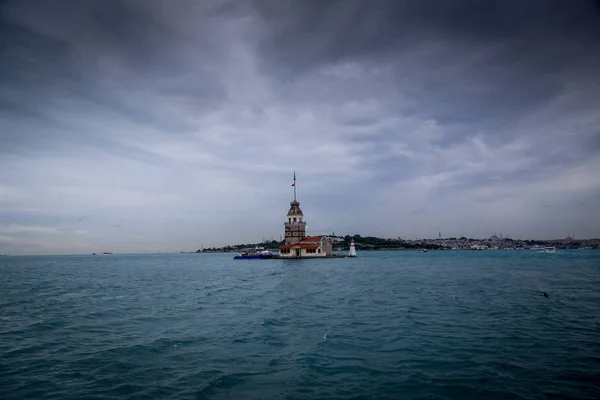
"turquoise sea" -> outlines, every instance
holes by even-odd
[[[468,399],[600,399],[600,250],[558,250],[556,254],[522,251],[361,252],[358,259],[302,260],[232,260],[233,254],[168,254],[146,255],[2,257],[0,263],[0,399]]]

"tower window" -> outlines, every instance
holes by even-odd
[[[297,220],[297,219],[295,216],[293,219],[293,222],[296,222]]]
[[[289,223],[291,223],[291,218],[289,218]]]

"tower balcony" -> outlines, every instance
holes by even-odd
[[[286,221],[284,224],[285,226],[290,225],[306,225],[306,222],[304,221],[290,222]]]

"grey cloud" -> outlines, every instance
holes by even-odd
[[[591,74],[600,67],[600,20],[595,13],[594,1],[570,2],[547,0],[525,2],[517,1],[490,2],[472,1],[435,2],[413,1],[360,1],[256,2],[259,13],[267,23],[262,48],[267,72],[272,66],[275,74],[283,70],[293,75],[302,74],[324,64],[353,60],[380,65],[385,63],[391,66],[395,79],[396,90],[410,98],[413,104],[409,109],[425,117],[433,118],[447,125],[476,124],[480,126],[499,125],[510,119],[520,118],[564,91],[565,77],[560,75],[566,69],[572,80],[578,72],[578,66],[584,65]]]
[[[206,18],[198,21],[198,31],[196,36],[191,37],[171,22],[161,19],[159,4],[147,4],[143,2],[96,2],[84,6],[68,1],[45,3],[24,1],[4,3],[2,10],[0,27],[3,61],[0,68],[0,98],[3,114],[10,113],[13,118],[21,115],[27,119],[36,118],[57,127],[66,140],[71,139],[61,121],[52,121],[54,114],[81,114],[111,111],[131,121],[177,132],[194,129],[186,120],[175,118],[168,106],[156,113],[156,105],[177,103],[179,107],[201,113],[216,106],[225,99],[225,93],[218,79],[214,79],[218,73],[219,45],[210,35],[216,22]],[[31,140],[26,129],[21,140]]]
[[[448,38],[452,41],[467,45],[475,43],[491,45],[499,41],[510,40],[518,42],[527,37],[551,36],[547,39],[570,37],[575,40],[580,37],[591,40],[598,31],[597,18],[593,1],[584,1],[576,3],[555,0],[539,0],[524,2],[515,0],[482,2],[475,0],[464,0],[449,2],[431,2],[415,0],[335,1],[310,0],[301,2],[285,1],[258,1],[254,3],[259,13],[267,23],[267,33],[263,46],[265,53],[272,53],[271,61],[281,60],[290,68],[297,67],[301,70],[305,67],[320,63],[390,52],[401,53],[404,49],[417,47],[433,38],[440,39]]]

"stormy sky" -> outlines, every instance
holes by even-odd
[[[578,237],[600,237],[600,6],[598,2],[553,0],[443,0],[149,1],[9,1],[0,1],[0,253],[21,254],[180,251],[280,237],[293,192],[291,186],[294,169],[298,179],[298,195],[310,233],[362,234],[388,237],[487,236],[498,233],[517,238],[563,238],[572,231]]]

